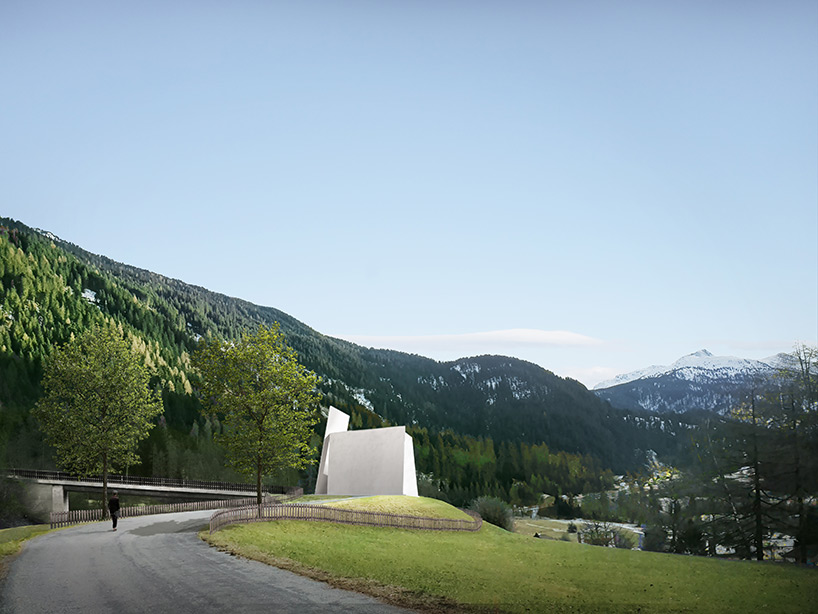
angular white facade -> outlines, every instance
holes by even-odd
[[[330,407],[316,486],[315,494],[342,495],[418,495],[414,456],[413,442],[403,426],[353,431],[348,431],[349,416],[334,407]]]

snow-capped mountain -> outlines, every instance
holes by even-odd
[[[761,361],[727,356],[715,356],[707,350],[701,350],[681,358],[669,366],[652,366],[615,377],[594,387],[595,393],[615,406],[627,409],[641,408],[662,413],[695,410],[726,411],[741,401],[751,388],[767,380],[786,364],[785,355],[777,355]]]
[[[665,375],[673,375],[678,378],[694,381],[698,379],[708,380],[750,376],[764,374],[779,367],[766,362],[776,360],[778,356],[762,361],[726,356],[714,356],[709,350],[704,349],[697,352],[684,356],[669,366],[652,366],[628,373],[619,375],[612,379],[600,383],[594,386],[594,390],[604,389],[634,381],[647,378],[659,377]]]

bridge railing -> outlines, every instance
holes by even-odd
[[[251,498],[215,501],[206,501],[121,507],[120,512],[120,518],[124,518],[167,513],[222,509],[236,507],[244,507],[256,504],[256,497]],[[51,513],[50,522],[51,528],[55,528],[103,520],[103,511],[100,507],[92,510],[72,510],[65,512],[57,512]],[[303,495],[303,489],[297,487],[290,495],[267,496],[265,500],[267,504],[280,503]]]
[[[455,531],[478,531],[482,525],[482,518],[477,514],[465,510],[472,520],[419,517],[387,513],[351,510],[315,504],[289,504],[265,503],[260,506],[252,505],[223,510],[212,514],[210,521],[210,534],[229,524],[272,521],[277,520],[298,520],[328,522],[368,526],[426,530]]]
[[[125,476],[118,474],[108,474],[108,484],[124,485],[157,486],[175,488],[188,488],[206,490],[249,492],[256,492],[256,485],[248,483],[196,480],[156,477]],[[8,477],[75,482],[102,482],[102,476],[88,476],[80,478],[74,475],[58,471],[23,469],[7,469]],[[280,494],[291,495],[295,487],[275,486],[262,486],[262,491],[271,494]]]

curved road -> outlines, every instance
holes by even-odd
[[[7,577],[0,587],[0,613],[39,613],[162,612],[201,614],[230,612],[237,614],[258,612],[293,613],[345,612],[354,613],[405,613],[409,611],[386,605],[370,597],[339,589],[254,561],[246,560],[220,552],[200,540],[197,534],[207,523],[211,510],[122,519],[117,532],[113,532],[109,523],[96,523],[56,531],[30,540],[11,565]]]

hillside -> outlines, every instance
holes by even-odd
[[[648,448],[667,455],[680,452],[676,434],[686,427],[677,418],[659,419],[644,411],[618,411],[573,380],[561,378],[536,365],[509,357],[483,356],[443,363],[397,351],[369,349],[323,335],[277,309],[255,305],[92,254],[47,232],[35,230],[13,220],[0,218],[0,308],[4,326],[0,326],[0,401],[3,405],[3,426],[16,462],[36,462],[38,439],[27,412],[38,396],[42,360],[53,347],[95,323],[108,322],[119,326],[154,374],[153,384],[163,392],[166,423],[178,433],[211,433],[219,424],[200,419],[189,359],[199,337],[216,336],[233,339],[243,330],[278,322],[303,363],[322,377],[325,401],[353,413],[353,426],[375,426],[383,421],[408,425],[420,443],[419,470],[433,473],[435,455],[440,466],[442,452],[431,453],[432,446],[461,448],[461,465],[468,466],[465,456],[476,453],[475,468],[488,462],[497,465],[502,441],[518,450],[509,456],[522,457],[528,447],[538,445],[588,459],[579,463],[595,474],[600,466],[623,472],[640,467]],[[142,453],[167,471],[172,470],[173,444],[157,442],[155,435]],[[529,480],[521,461],[508,461],[518,468],[507,471],[509,480]],[[491,453],[473,452],[486,447],[480,441],[490,441]],[[435,444],[437,435],[444,435],[443,443]]]

